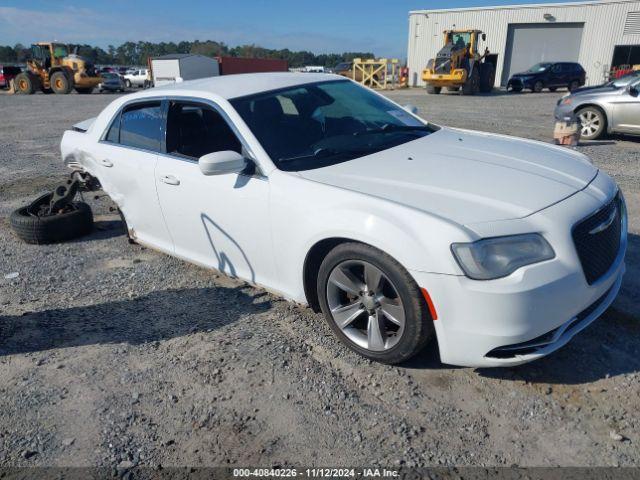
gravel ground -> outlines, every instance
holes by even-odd
[[[250,286],[141,247],[128,244],[106,198],[90,199],[97,220],[95,233],[72,243],[32,247],[17,240],[8,229],[7,214],[65,176],[58,149],[61,133],[73,123],[95,115],[115,96],[39,95],[28,97],[0,95],[0,268],[0,466],[152,466],[390,465],[523,465],[639,465],[640,347],[639,269],[640,265],[640,149],[633,139],[612,138],[578,147],[621,184],[631,211],[628,269],[621,295],[606,315],[557,353],[527,366],[509,369],[483,370],[442,366],[432,348],[408,364],[394,368],[366,361],[339,345],[320,316]],[[389,97],[418,106],[423,116],[441,124],[549,140],[553,126],[552,111],[559,94],[492,95],[469,98],[452,95],[428,96],[421,90],[390,92]]]

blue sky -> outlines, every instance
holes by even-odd
[[[448,1],[418,0],[327,0],[311,1],[301,0],[205,1],[169,0],[47,1],[3,0],[0,9],[0,45],[49,40],[53,39],[70,43],[87,43],[105,47],[110,44],[117,45],[128,40],[169,41],[213,39],[232,45],[253,43],[270,48],[288,48],[292,50],[310,50],[316,53],[352,51],[373,51],[376,55],[402,58],[406,55],[408,10],[522,3],[515,0],[454,0]]]

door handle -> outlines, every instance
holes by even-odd
[[[109,167],[113,167],[113,163],[110,160],[106,159],[101,159],[98,161],[102,166]]]
[[[162,182],[169,185],[180,185],[180,183],[179,179],[172,175],[163,175],[159,178],[161,182]]]

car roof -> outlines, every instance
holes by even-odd
[[[211,77],[183,82],[162,86],[147,90],[151,94],[156,95],[165,93],[169,95],[181,91],[197,92],[206,95],[213,94],[226,99],[235,98],[273,90],[311,83],[335,80],[346,80],[341,76],[323,73],[309,73],[267,72],[265,73],[253,73]]]

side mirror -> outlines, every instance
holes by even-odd
[[[403,106],[404,109],[410,113],[417,115],[418,113],[418,108],[413,105],[409,104],[407,104]]]
[[[630,96],[637,97],[639,93],[639,91],[637,87],[633,85],[628,85],[626,88],[627,94],[628,92]]]
[[[486,41],[486,33],[482,33],[482,37],[481,37],[483,41]]]
[[[203,174],[208,176],[213,175],[220,175],[232,173],[240,173],[247,167],[247,160],[240,154],[234,151],[227,150],[207,154],[199,158],[198,164],[200,169]]]

